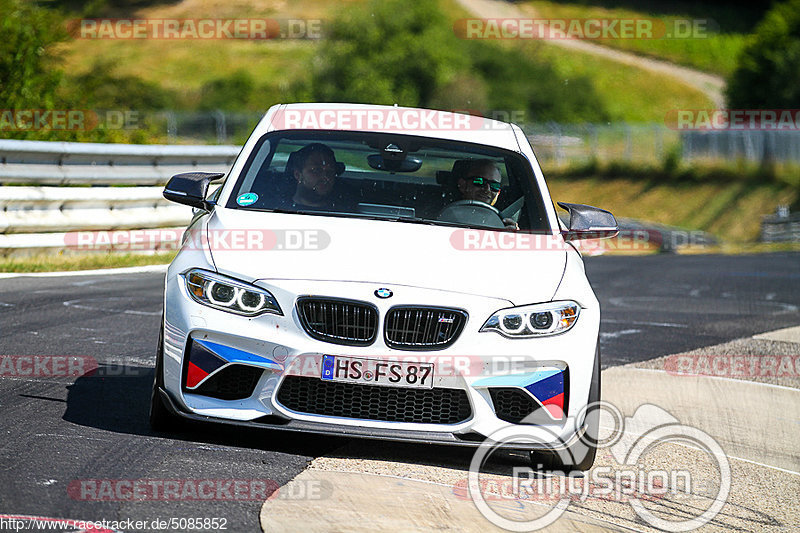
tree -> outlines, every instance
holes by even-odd
[[[235,110],[246,109],[256,89],[254,81],[248,72],[240,70],[227,77],[214,79],[204,84],[201,90],[199,109],[204,110]]]
[[[531,47],[510,47],[495,43],[461,39],[457,36],[452,23],[439,9],[439,2],[408,2],[403,0],[373,1],[364,6],[359,5],[345,12],[333,21],[314,61],[310,99],[324,101],[387,104],[489,113],[501,119],[516,117],[510,112],[522,112],[526,121],[599,121],[607,119],[607,113],[590,80],[580,76],[565,81],[546,59],[541,59]]]
[[[599,122],[609,119],[605,106],[587,77],[575,76],[567,80],[558,74],[552,65],[545,60],[539,59],[537,53],[538,47],[526,47],[504,48],[487,43],[474,41],[466,43],[473,62],[473,70],[480,74],[488,85],[489,103],[492,110],[518,111],[524,113],[524,122]]]
[[[143,110],[164,109],[173,106],[175,98],[169,91],[156,84],[131,75],[118,75],[114,72],[115,66],[111,61],[101,61],[94,64],[91,70],[69,78],[64,85],[72,105],[104,110],[113,110],[126,109]]]
[[[773,6],[756,28],[754,33],[738,58],[738,65],[728,81],[727,95],[729,108],[776,108],[793,109],[800,108],[800,0],[789,0]]]
[[[449,81],[469,64],[468,58],[462,54],[458,43],[447,20],[439,9],[437,2],[410,2],[403,0],[373,0],[366,4],[352,7],[333,20],[314,64],[313,95],[317,100],[414,106],[428,106],[437,88]]]
[[[68,38],[59,14],[47,9],[38,7],[34,3],[21,0],[0,0],[0,86],[0,109],[45,109],[52,108],[56,100],[56,91],[61,78],[61,72],[55,68],[54,45]]]

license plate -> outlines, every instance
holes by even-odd
[[[321,379],[331,381],[412,388],[433,388],[433,363],[388,361],[343,356],[323,355]]]

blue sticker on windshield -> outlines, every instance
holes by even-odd
[[[251,193],[245,193],[238,196],[236,200],[237,204],[241,206],[248,206],[254,204],[258,199],[258,195],[255,193],[249,192]]]

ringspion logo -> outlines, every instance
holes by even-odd
[[[700,429],[682,424],[668,412],[652,404],[639,405],[632,417],[624,417],[616,406],[602,401],[585,406],[583,411],[568,421],[577,425],[583,419],[595,419],[598,430],[601,415],[613,425],[602,434],[590,435],[587,422],[587,433],[581,433],[577,443],[567,446],[559,434],[543,426],[535,432],[523,427],[510,425],[495,431],[480,445],[473,456],[466,482],[457,483],[453,489],[455,496],[470,498],[480,513],[494,525],[512,531],[534,531],[549,526],[559,519],[573,502],[591,499],[627,503],[642,521],[659,530],[677,532],[691,531],[713,520],[726,504],[730,492],[732,476],[728,457],[715,439]],[[555,454],[561,464],[574,464],[580,461],[588,447],[576,445],[583,442],[604,450],[619,466],[612,468],[597,465],[587,474],[544,469],[541,463],[536,471],[528,467],[515,467],[510,482],[498,482],[486,465],[492,454],[506,446],[528,447]],[[699,477],[710,476],[715,491],[707,495],[711,504],[706,508],[689,508],[688,512],[665,519],[650,506],[643,504],[665,498],[671,501],[693,494]],[[673,466],[666,468],[645,466],[647,456],[669,453],[668,446],[692,447],[700,452],[700,461],[680,468]],[[508,518],[501,507],[491,503],[513,501],[519,509],[527,502],[534,502],[544,513],[525,521]],[[625,438],[626,426],[637,429],[636,439]]]

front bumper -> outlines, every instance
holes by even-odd
[[[586,305],[575,327],[565,334],[533,339],[509,339],[491,332],[479,333],[480,326],[496,310],[510,305],[504,300],[406,287],[395,290],[394,302],[377,301],[372,295],[375,284],[281,280],[273,283],[259,283],[275,295],[284,311],[284,316],[264,315],[254,318],[245,318],[202,306],[187,296],[181,277],[168,275],[166,284],[163,358],[165,404],[176,414],[193,420],[227,423],[246,426],[344,436],[476,447],[495,432],[508,427],[510,423],[497,417],[490,391],[491,386],[508,386],[514,379],[546,369],[563,370],[568,398],[564,406],[567,416],[534,424],[514,424],[536,443],[507,446],[516,449],[557,449],[568,445],[578,437],[584,422],[576,417],[587,404],[599,326],[599,310],[592,294],[582,299],[596,305]],[[436,387],[465,390],[471,407],[471,417],[456,424],[431,424],[347,418],[295,412],[277,402],[277,393],[293,360],[321,358],[323,354],[370,358],[405,357],[482,361],[466,374],[459,372],[437,375]],[[432,352],[406,352],[385,346],[380,336],[372,346],[339,346],[313,339],[304,332],[294,305],[297,297],[304,294],[343,295],[377,304],[382,317],[390,305],[433,303],[468,310],[470,317],[460,337],[445,349]],[[264,369],[251,397],[228,401],[197,394],[186,388],[186,355],[193,338],[251,354],[253,359],[235,362]],[[492,366],[499,360],[508,368]]]
[[[334,436],[346,438],[360,438],[398,442],[407,442],[432,445],[449,445],[476,448],[485,443],[492,445],[493,441],[478,433],[454,433],[438,431],[423,431],[340,426],[335,424],[288,419],[268,415],[252,420],[238,420],[207,416],[185,411],[179,405],[165,389],[159,388],[160,397],[169,412],[176,416],[196,422],[229,425],[233,426]],[[558,451],[566,449],[583,437],[584,429],[582,428],[567,441],[561,441],[547,444],[522,441],[515,443],[501,443],[497,448],[527,451]]]

